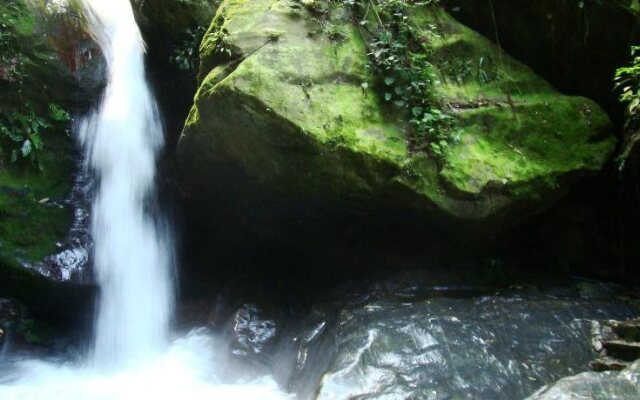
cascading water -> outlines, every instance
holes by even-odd
[[[438,281],[451,279],[449,269],[439,279],[437,270],[429,269],[425,280],[418,274],[400,278],[401,284],[386,282],[361,289],[352,285],[311,310],[301,321],[298,312],[285,335],[275,321],[262,321],[257,307],[244,305],[234,318],[232,330],[239,340],[236,347],[199,329],[170,343],[173,261],[173,240],[158,214],[154,188],[156,157],[163,143],[162,126],[144,74],[144,46],[128,0],[84,0],[89,25],[105,56],[110,71],[102,105],[82,122],[78,134],[85,151],[86,169],[96,176],[98,185],[92,208],[92,231],[96,277],[100,288],[93,345],[86,357],[63,356],[52,362],[25,358],[21,353],[10,359],[0,351],[0,400],[123,400],[156,399],[219,400],[290,399],[270,377],[243,383],[228,377],[260,375],[272,370],[304,399],[460,398],[517,399],[560,377],[580,371],[592,357],[589,319],[624,318],[637,315],[637,307],[605,296],[587,285],[586,298],[574,288],[539,293],[531,288],[493,296],[446,298]],[[279,341],[275,355],[261,352],[277,336]],[[254,365],[229,363],[259,354]],[[614,398],[614,392],[599,383],[602,398]],[[625,376],[629,384],[640,380],[635,373]],[[578,389],[592,391],[593,384]],[[634,387],[623,393],[637,393]]]
[[[98,365],[107,365],[133,361],[162,348],[167,338],[171,305],[170,273],[173,247],[171,236],[161,229],[147,205],[154,202],[154,187],[156,154],[162,145],[163,133],[156,106],[145,79],[144,66],[144,45],[128,0],[87,0],[89,7],[88,13],[96,38],[103,51],[109,67],[108,83],[102,104],[97,113],[86,120],[81,130],[81,138],[89,168],[95,171],[99,184],[93,207],[92,233],[95,244],[95,266],[97,281],[101,289],[96,326],[95,360]]]
[[[109,77],[103,100],[98,110],[83,121],[79,130],[79,139],[84,148],[88,169],[96,174],[98,186],[92,208],[92,234],[95,246],[95,269],[100,291],[96,320],[95,337],[92,354],[78,366],[58,365],[41,361],[21,361],[10,379],[3,378],[0,393],[0,399],[34,400],[175,398],[202,399],[278,399],[286,397],[269,377],[249,384],[227,385],[217,383],[215,340],[201,331],[195,331],[169,345],[169,329],[172,306],[173,242],[169,230],[165,229],[154,206],[155,198],[154,188],[156,156],[163,143],[163,132],[155,102],[145,79],[144,62],[144,46],[129,0],[85,0],[84,5],[91,31],[102,50],[108,63]]]

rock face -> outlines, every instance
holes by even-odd
[[[168,0],[159,0],[151,2],[142,0],[132,0],[133,5],[137,21],[146,34],[147,39],[154,39],[154,35],[167,36],[175,41],[181,39],[187,29],[208,23],[219,1],[213,0],[176,1]]]
[[[562,194],[571,178],[600,169],[615,147],[609,119],[595,103],[584,98],[563,96],[523,65],[510,58],[483,37],[460,24],[439,8],[418,9],[411,18],[418,28],[435,24],[441,35],[434,37],[432,61],[439,80],[433,89],[455,120],[452,129],[454,141],[439,160],[425,153],[410,150],[407,139],[408,127],[401,114],[383,103],[372,89],[360,85],[373,80],[367,68],[368,61],[366,44],[346,14],[338,18],[344,38],[337,41],[318,33],[319,24],[300,3],[290,0],[223,1],[201,46],[200,87],[178,146],[179,167],[194,204],[215,223],[231,222],[263,237],[277,237],[289,227],[296,235],[303,224],[313,221],[314,229],[325,223],[334,210],[348,210],[348,215],[359,215],[377,225],[384,218],[408,221],[425,226],[458,224],[503,227],[537,211]]]
[[[597,372],[587,372],[562,379],[554,384],[545,386],[533,395],[530,399],[535,400],[570,399],[576,398],[607,399],[619,398],[623,399],[640,398],[640,344],[640,320],[636,319],[623,321],[605,321],[596,324],[596,336],[593,343],[599,355],[598,359],[590,363],[591,368]]]
[[[102,85],[104,66],[100,53],[96,51],[89,36],[83,31],[78,15],[65,8],[36,9],[22,0],[11,0],[0,5],[0,17],[2,21],[2,54],[0,58],[0,91],[4,94],[0,100],[0,147],[0,295],[18,298],[38,315],[67,316],[85,306],[90,298],[91,289],[58,283],[65,280],[64,266],[79,260],[77,252],[71,258],[66,238],[75,221],[84,216],[72,216],[73,207],[69,198],[73,186],[77,157],[69,132],[70,124],[62,115],[52,115],[62,109],[74,111],[86,108],[99,93]],[[28,138],[35,148],[36,159],[20,158],[12,161],[12,152]],[[29,127],[20,127],[29,134],[16,142],[8,140],[7,132],[16,127],[15,115],[28,121]],[[37,135],[42,139],[42,149],[37,149]],[[32,270],[24,267],[37,266]],[[42,19],[44,11],[48,18]]]
[[[442,298],[413,303],[405,298],[402,305],[387,301],[371,301],[360,308],[335,312],[341,319],[333,326],[329,325],[312,341],[301,346],[300,354],[309,354],[305,373],[310,373],[318,365],[330,360],[319,382],[317,399],[347,399],[360,397],[370,399],[405,398],[462,399],[523,399],[545,384],[567,374],[583,370],[592,354],[589,344],[590,323],[588,319],[616,310],[620,313],[624,308],[605,300],[588,306],[589,301],[566,298],[559,293],[519,293],[523,296],[485,296],[469,299]]]
[[[585,371],[594,354],[591,343],[595,319],[610,318],[624,319],[637,314],[638,306],[620,298],[617,288],[599,284],[598,292],[585,293],[581,283],[544,289],[535,287],[485,290],[469,281],[469,273],[460,272],[460,266],[449,265],[447,269],[410,271],[377,279],[346,283],[325,292],[310,305],[299,308],[299,298],[290,306],[272,302],[263,295],[278,290],[269,284],[262,290],[255,286],[248,290],[246,281],[228,282],[213,302],[201,301],[196,306],[203,322],[216,331],[221,371],[215,375],[226,382],[235,382],[242,377],[247,382],[269,373],[287,392],[302,399],[459,399],[504,400],[522,399],[563,377]],[[236,296],[244,290],[247,298],[239,300]],[[470,286],[454,284],[459,280]]]

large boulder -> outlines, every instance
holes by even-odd
[[[564,96],[522,64],[515,61],[488,40],[459,23],[439,8],[418,8],[411,17],[419,29],[435,25],[440,35],[431,35],[433,52],[431,60],[439,80],[432,89],[453,117],[453,142],[440,157],[409,148],[407,124],[401,113],[384,104],[372,88],[361,83],[372,82],[365,41],[346,13],[331,22],[341,30],[341,41],[321,33],[321,23],[301,4],[292,0],[224,0],[201,44],[201,84],[178,146],[178,161],[185,186],[200,220],[219,227],[229,237],[237,226],[244,241],[249,231],[261,238],[280,239],[319,229],[346,217],[358,216],[360,221],[384,230],[389,220],[421,227],[462,227],[503,228],[546,207],[563,193],[572,179],[600,169],[610,156],[615,145],[610,120],[595,103],[585,98]]]

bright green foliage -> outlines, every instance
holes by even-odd
[[[413,150],[422,150],[427,145],[429,150],[436,155],[441,156],[449,141],[449,125],[452,119],[443,109],[433,89],[434,76],[429,59],[431,52],[428,36],[424,29],[429,30],[429,34],[435,34],[435,28],[431,26],[417,28],[410,17],[415,7],[425,7],[438,2],[435,0],[412,2],[402,0],[376,2],[362,1],[354,6],[360,11],[360,25],[372,36],[368,43],[370,62],[369,66],[377,80],[379,91],[383,93],[384,100],[405,111],[414,129],[409,140]],[[367,18],[367,12],[373,12],[377,18]]]
[[[11,0],[0,6],[0,86],[3,90],[4,97],[0,102],[0,162],[8,160],[13,163],[21,159],[27,159],[35,166],[39,167],[37,155],[42,149],[44,140],[43,135],[49,130],[60,127],[59,124],[68,122],[70,118],[69,114],[57,104],[53,103],[45,104],[32,104],[30,96],[26,94],[26,86],[30,85],[29,67],[34,64],[34,59],[44,57],[35,43],[30,43],[25,40],[37,34],[37,21],[34,13],[25,12],[27,6],[19,0]]]
[[[620,101],[627,105],[627,117],[629,122],[637,122],[637,120],[640,115],[640,46],[633,46],[631,51],[633,59],[628,66],[622,67],[616,71],[615,82],[616,87],[621,90]]]
[[[620,90],[620,100],[626,107],[626,123],[625,125],[626,135],[623,148],[618,157],[619,169],[623,169],[628,158],[640,140],[640,46],[632,46],[631,50],[632,60],[627,66],[619,68],[616,72],[614,81],[616,88]]]
[[[45,130],[52,128],[55,123],[64,123],[70,121],[70,114],[52,102],[49,106],[49,113],[46,117],[42,117],[36,114],[30,103],[26,103],[21,112],[14,112],[8,115],[4,115],[0,114],[0,153],[1,155],[4,147],[6,152],[10,152],[10,161],[13,163],[17,162],[20,158],[29,159],[34,165],[38,165],[36,155],[43,147],[43,139],[42,135]]]

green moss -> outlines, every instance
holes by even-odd
[[[27,160],[10,163],[5,152],[0,158],[0,297],[17,297],[35,311],[55,315],[63,315],[70,311],[65,307],[76,307],[89,299],[79,291],[49,280],[21,266],[22,262],[37,262],[56,251],[56,243],[66,238],[71,221],[69,210],[54,204],[53,199],[59,204],[68,196],[73,180],[74,151],[71,140],[60,123],[39,131],[43,141],[43,148],[38,154],[39,169]],[[63,105],[75,104],[78,86],[71,74],[56,57],[56,53],[43,34],[44,25],[37,17],[37,12],[27,6],[25,2],[11,0],[0,5],[0,19],[15,40],[11,50],[13,56],[20,61],[14,75],[9,78],[0,75],[0,114],[8,115],[21,112],[27,103],[38,115],[48,115],[50,103]],[[0,68],[5,60],[0,55]],[[79,297],[73,298],[72,293]]]
[[[615,144],[614,139],[610,137],[606,140],[590,143],[591,138],[584,133],[590,131],[606,135],[610,122],[600,114],[592,115],[596,105],[584,98],[559,98],[553,96],[536,98],[532,97],[525,99],[515,98],[516,105],[514,110],[507,105],[486,107],[461,112],[456,128],[460,130],[458,142],[450,147],[442,173],[444,178],[462,192],[478,194],[491,182],[507,187],[515,186],[544,177],[549,177],[551,188],[556,184],[555,177],[575,170],[589,170],[596,169],[605,162]]]
[[[435,23],[442,35],[434,39],[434,62],[441,80],[437,88],[445,103],[451,104],[456,121],[452,128],[456,141],[449,148],[440,174],[448,188],[455,190],[457,196],[480,196],[484,190],[500,188],[518,197],[535,199],[547,191],[556,189],[561,183],[559,179],[574,171],[597,170],[610,157],[615,144],[609,119],[594,102],[583,98],[562,96],[546,82],[538,77],[528,68],[516,62],[483,37],[459,24],[444,12],[432,12],[420,16],[424,23]],[[466,63],[455,65],[458,60],[467,60]]]
[[[0,257],[4,265],[15,265],[17,260],[38,261],[55,250],[55,243],[66,236],[70,221],[68,211],[51,205],[42,199],[63,200],[69,193],[72,180],[73,150],[70,139],[61,124],[53,124],[46,128],[41,125],[39,134],[43,142],[43,148],[38,154],[39,169],[26,160],[10,164],[8,155],[10,148],[4,148],[0,158]],[[5,96],[0,96],[0,114],[22,113],[25,103],[39,115],[49,115],[50,104],[66,104],[77,87],[68,70],[56,59],[55,52],[40,31],[42,23],[38,18],[38,11],[30,7],[24,1],[12,0],[0,5],[0,17],[8,35],[12,38],[10,51],[19,62],[15,75],[9,78],[0,76],[0,89]],[[0,68],[5,60],[0,56]]]
[[[0,257],[6,260],[21,259],[27,261],[38,261],[55,251],[55,243],[65,237],[71,220],[68,210],[52,206],[49,201],[44,202],[45,199],[63,200],[70,192],[72,168],[72,149],[70,143],[64,143],[63,139],[50,141],[49,146],[41,155],[42,171],[36,170],[28,165],[0,166]]]

